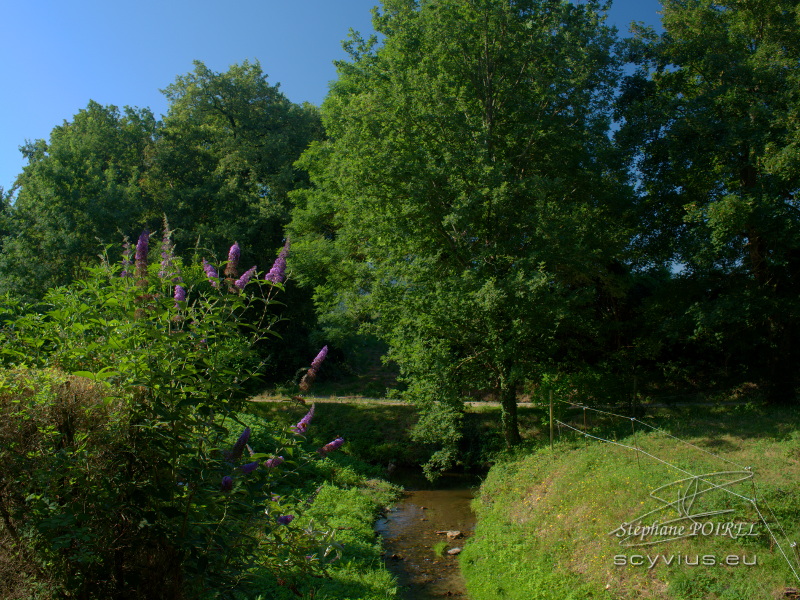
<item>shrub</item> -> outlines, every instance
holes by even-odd
[[[301,448],[303,436],[288,430],[258,432],[259,446],[250,446],[251,429],[237,422],[249,382],[258,377],[261,364],[253,348],[270,337],[272,296],[281,288],[286,247],[266,279],[259,280],[254,267],[241,274],[231,259],[225,266],[225,280],[211,263],[184,265],[172,255],[168,231],[163,238],[161,265],[148,262],[149,236],[145,231],[119,266],[104,260],[85,280],[48,292],[43,305],[30,310],[10,302],[0,313],[10,315],[0,333],[3,357],[10,368],[3,387],[0,459],[0,500],[5,552],[29,566],[17,580],[21,590],[32,579],[48,588],[39,594],[75,598],[176,598],[232,597],[246,588],[257,568],[297,569],[320,574],[337,550],[329,527],[301,529],[292,523],[310,504],[302,492],[302,482],[318,453]],[[307,554],[324,558],[308,562]]]

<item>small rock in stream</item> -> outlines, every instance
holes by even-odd
[[[457,530],[447,530],[443,531],[437,531],[434,533],[439,534],[446,534],[447,538],[450,539],[455,539],[459,538],[463,536],[462,532]]]
[[[459,554],[462,550],[461,548],[453,548],[447,551],[447,554],[451,555],[455,555]]]

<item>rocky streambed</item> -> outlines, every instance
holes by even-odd
[[[474,530],[475,518],[470,508],[473,492],[478,484],[478,478],[472,475],[446,474],[433,484],[429,484],[420,473],[411,471],[393,474],[392,481],[405,487],[404,499],[376,523],[376,530],[382,535],[387,566],[397,577],[402,589],[401,597],[410,600],[424,600],[448,597],[467,598],[458,563],[458,554],[464,543]]]

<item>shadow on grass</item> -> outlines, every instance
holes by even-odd
[[[418,419],[415,407],[405,405],[387,405],[363,402],[348,403],[320,403],[316,405],[314,418],[307,434],[308,439],[313,445],[321,446],[340,436],[347,440],[343,451],[362,460],[387,467],[391,464],[408,466],[421,464],[427,461],[434,449],[410,440],[410,432]],[[308,412],[309,407],[286,402],[264,403],[250,402],[248,411],[284,427],[297,423]]]
[[[357,400],[352,402],[318,403],[313,421],[307,435],[310,442],[319,447],[340,436],[346,439],[345,452],[370,464],[384,466],[419,466],[426,462],[437,448],[433,445],[419,443],[411,438],[411,431],[419,419],[415,406],[396,404],[382,404]],[[462,440],[460,446],[460,466],[469,469],[485,469],[492,460],[494,454],[505,447],[500,427],[500,406],[479,406],[470,408],[465,415]],[[248,411],[284,427],[297,423],[310,408],[290,402],[250,402]],[[530,439],[540,435],[545,428],[546,410],[529,405],[520,405],[519,410],[520,429],[524,438]]]
[[[742,405],[738,406],[702,406],[654,410],[651,417],[644,420],[677,437],[705,439],[709,446],[725,443],[718,438],[724,435],[733,437],[774,441],[784,440],[795,432],[800,421],[800,410],[796,407]]]
[[[365,401],[354,401],[347,403],[319,403],[307,438],[313,445],[321,446],[340,436],[346,439],[345,452],[363,461],[389,469],[393,466],[419,466],[427,461],[437,448],[414,441],[410,434],[419,417],[414,406],[381,404]],[[741,405],[737,406],[687,406],[667,408],[651,408],[637,419],[670,435],[715,453],[735,452],[740,448],[737,439],[780,441],[792,436],[800,419],[800,409],[793,407]],[[610,409],[620,417],[563,406],[556,409],[555,419],[569,426],[554,426],[555,441],[582,440],[584,431],[595,437],[621,441],[651,430],[637,420],[633,425],[624,408]],[[465,415],[462,441],[460,445],[460,462],[468,469],[488,467],[505,447],[500,427],[500,407],[484,405],[469,408]],[[549,444],[549,412],[547,407],[522,404],[518,408],[518,418],[525,449],[535,449]],[[297,423],[310,407],[287,402],[252,402],[249,411],[285,427]]]

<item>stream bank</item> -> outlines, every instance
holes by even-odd
[[[392,482],[403,486],[405,490],[403,499],[376,523],[376,531],[382,536],[387,567],[397,578],[401,588],[400,597],[410,600],[429,600],[446,597],[466,598],[464,582],[460,572],[457,555],[447,554],[448,550],[460,549],[474,531],[475,517],[470,508],[473,492],[480,483],[479,477],[473,474],[446,473],[433,484],[426,480],[420,470],[398,469],[391,478]],[[447,543],[439,555],[433,549],[438,544]],[[445,531],[461,533],[458,537],[450,539]]]

